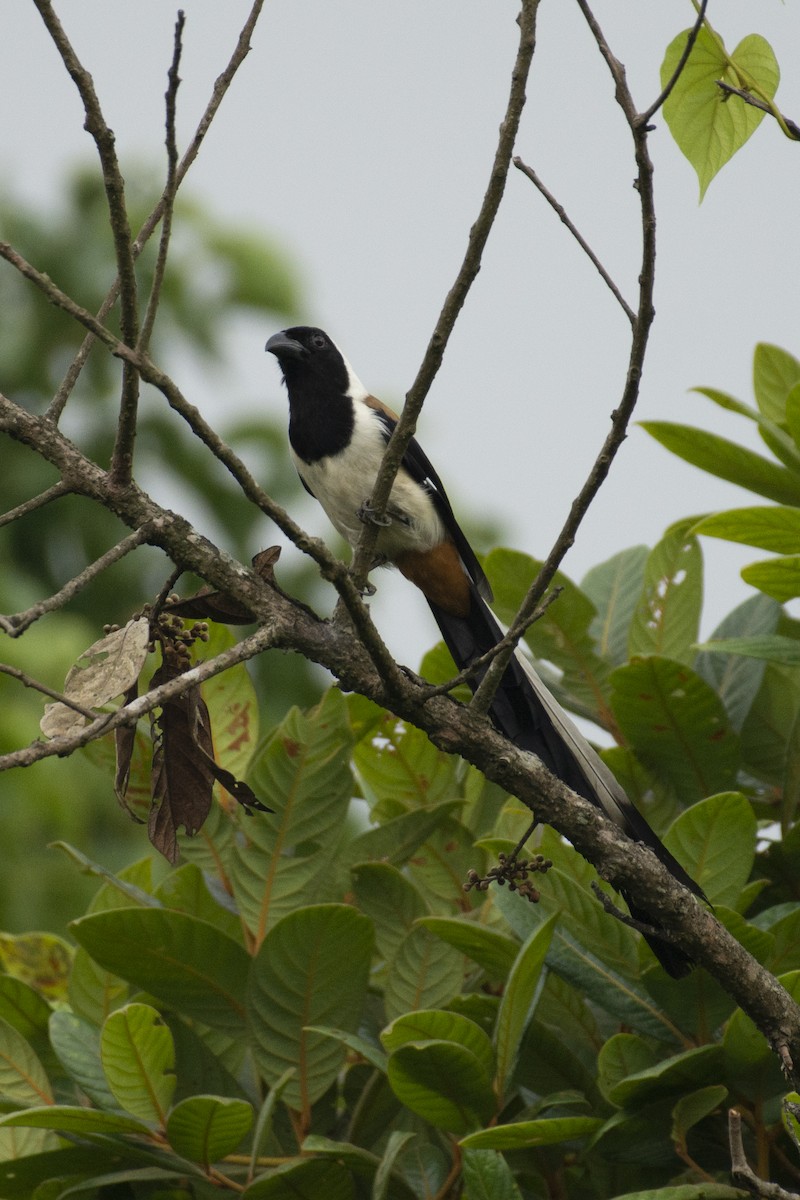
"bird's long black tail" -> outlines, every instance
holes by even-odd
[[[491,705],[490,716],[499,730],[521,749],[533,752],[558,777],[574,791],[603,810],[630,837],[649,846],[674,877],[701,899],[706,899],[703,892],[667,849],[631,802],[616,779],[548,690],[527,660],[518,654],[512,658]],[[454,617],[429,600],[429,604],[446,644],[458,667],[462,669],[493,647],[502,638],[502,629],[473,585],[469,617]],[[683,977],[693,968],[692,960],[679,949],[656,937],[644,935],[666,972],[677,979]],[[657,928],[657,919],[633,904],[623,893],[633,918]],[[483,671],[472,682],[473,689],[478,685]]]

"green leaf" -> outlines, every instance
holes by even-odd
[[[40,993],[27,983],[10,975],[0,975],[0,1017],[14,1027],[23,1038],[30,1041],[46,1034],[49,1020],[52,1011],[50,1006]]]
[[[741,1009],[737,1009],[727,1023],[723,1036],[722,1045],[726,1061],[726,1077],[735,1091],[758,1103],[762,1103],[785,1093],[785,1084],[778,1061],[765,1038],[752,1021]],[[777,977],[795,1003],[800,999],[800,970]]]
[[[0,1161],[0,1195],[5,1200],[30,1200],[37,1196],[37,1189],[40,1184],[50,1184],[53,1180],[86,1177],[94,1180],[102,1169],[110,1169],[119,1162],[119,1146],[112,1143],[107,1145],[77,1146],[45,1152],[25,1152],[24,1156],[6,1161]],[[38,1132],[35,1136],[42,1138],[49,1137],[47,1133]]]
[[[714,176],[753,133],[764,117],[764,112],[746,104],[736,97],[726,98],[715,82],[720,79],[738,88],[749,87],[753,81],[771,100],[779,83],[779,69],[771,48],[764,38],[754,34],[744,38],[729,57],[719,37],[702,27],[682,72],[664,105],[664,117],[676,142],[698,174],[701,201]],[[661,69],[662,87],[669,82],[685,49],[688,30],[679,34],[668,46]]]
[[[492,980],[505,981],[513,966],[519,950],[518,942],[506,935],[467,919],[431,916],[422,918],[420,923],[443,941],[479,965]]]
[[[368,919],[347,905],[313,905],[287,915],[268,932],[253,963],[247,1000],[256,1065],[269,1086],[274,1085],[288,1067],[297,1067],[297,1075],[286,1084],[284,1098],[291,1107],[303,1108],[321,1097],[339,1073],[344,1057],[344,1048],[326,1036],[308,1031],[310,1026],[330,1026],[354,1031],[360,1018],[366,989],[373,945],[372,927]]]
[[[251,1128],[253,1121],[253,1107],[244,1100],[201,1095],[185,1099],[175,1106],[169,1114],[166,1131],[168,1140],[175,1152],[191,1161],[207,1166],[220,1160],[234,1151]]]
[[[442,942],[422,926],[416,926],[405,935],[389,965],[384,992],[384,1004],[387,1017],[390,1021],[414,1008],[440,1008],[461,990],[464,974],[464,960],[462,955]]]
[[[537,929],[532,932],[521,949],[510,974],[503,993],[495,1030],[495,1045],[497,1056],[496,1088],[501,1098],[505,1096],[516,1067],[523,1036],[532,1016],[544,982],[543,969],[559,914],[554,914]]]
[[[652,1067],[657,1061],[655,1052],[651,1044],[637,1035],[626,1033],[619,1033],[612,1036],[602,1045],[597,1059],[599,1084],[605,1098],[610,1100],[614,1091],[622,1080]]]
[[[461,1139],[460,1144],[465,1148],[490,1148],[500,1150],[513,1150],[552,1145],[589,1136],[597,1131],[603,1124],[602,1119],[591,1117],[557,1117],[500,1125],[471,1134]]]
[[[791,391],[800,380],[800,360],[780,347],[767,343],[759,343],[754,351],[753,374],[753,383],[757,404],[762,415],[779,427],[785,428],[787,421],[787,400]]]
[[[218,763],[238,778],[244,778],[258,741],[259,724],[257,696],[246,665],[243,661],[205,681],[202,686],[202,694],[210,713],[215,758]],[[236,640],[228,627],[215,622],[210,622],[208,640],[203,646],[203,659],[210,659],[233,646]]]
[[[712,475],[735,484],[775,502],[784,505],[800,504],[800,479],[796,473],[736,443],[712,433],[690,426],[663,421],[642,421],[641,426],[664,447],[685,461]]]
[[[390,1055],[387,1072],[392,1090],[405,1106],[437,1128],[458,1134],[467,1132],[485,1124],[495,1112],[495,1099],[490,1078],[475,1055],[469,1048],[450,1041],[424,1040],[404,1044]]]
[[[27,1127],[51,1130],[60,1133],[84,1136],[93,1134],[150,1136],[152,1132],[151,1125],[132,1116],[109,1112],[104,1112],[88,1107],[51,1104],[46,1106],[32,1107],[0,1118],[0,1127]]]
[[[493,1150],[468,1150],[464,1151],[462,1165],[464,1187],[463,1200],[522,1200],[522,1195],[514,1180],[511,1170],[502,1155]]]
[[[695,662],[695,670],[717,693],[724,704],[733,728],[739,732],[757,694],[764,675],[764,664],[733,655],[722,656],[701,651]],[[712,633],[712,642],[732,637],[752,637],[774,633],[780,616],[780,607],[766,596],[753,596],[735,608]]]
[[[241,1037],[244,1018],[244,996],[250,960],[242,947],[207,923],[181,913],[154,909],[118,909],[88,916],[73,922],[70,928],[76,938],[97,962],[188,1016]]]
[[[108,1016],[101,1032],[100,1040],[103,1069],[110,1089],[121,1107],[143,1121],[163,1126],[175,1087],[175,1050],[171,1032],[158,1011],[146,1004],[132,1003]]]
[[[739,742],[717,693],[689,667],[665,658],[649,657],[636,660],[614,671],[612,706],[622,732],[644,764],[669,781],[680,797],[691,800],[724,790],[733,784],[739,759]]]
[[[360,1056],[377,1070],[385,1074],[386,1068],[386,1057],[374,1043],[357,1034],[331,1027],[314,1025],[306,1027],[307,1031],[316,1033],[335,1040],[352,1052]]]
[[[292,1160],[271,1171],[265,1172],[242,1193],[242,1200],[298,1200],[320,1200],[321,1196],[328,1200],[355,1200],[355,1185],[350,1171],[338,1162],[325,1158],[305,1158]]]
[[[353,759],[373,819],[381,823],[412,810],[427,808],[452,798],[457,791],[456,780],[457,763],[453,757],[437,749],[422,731],[398,721],[392,713],[384,712],[377,727],[356,745]]]
[[[723,904],[734,909],[740,892],[749,878],[755,856],[756,820],[750,804],[741,793],[729,792],[710,797],[694,805],[678,817],[664,837],[664,843],[705,891],[712,903]]]
[[[603,696],[607,688],[608,664],[597,654],[594,639],[590,630],[597,613],[591,601],[574,582],[561,572],[557,572],[550,587],[562,589],[557,599],[528,631],[524,638],[536,657],[553,663],[564,673],[559,685],[569,698],[591,714],[602,716]],[[495,549],[485,558],[484,565],[495,594],[494,608],[501,620],[509,623],[513,620],[528,589],[537,575],[542,564],[522,553],[505,549]]]
[[[156,896],[165,908],[185,913],[213,925],[235,941],[241,941],[241,921],[230,898],[216,881],[207,875],[193,862],[188,862],[169,872],[156,890]],[[212,894],[210,886],[217,886],[217,895]]]
[[[781,604],[800,596],[800,555],[793,554],[781,556],[747,565],[740,571],[743,580]]]
[[[309,715],[293,709],[256,752],[247,778],[253,789],[276,813],[259,815],[241,826],[242,839],[235,844],[229,871],[238,907],[259,945],[267,929],[282,916],[320,896],[321,889],[337,849],[354,786],[349,763],[352,741],[347,705],[339,690],[332,689]]]
[[[563,922],[555,929],[546,965],[573,987],[578,994],[592,1001],[619,1021],[647,1036],[653,1036],[669,1042],[678,1037],[675,1026],[644,989],[628,975],[620,974],[564,930]],[[542,923],[542,916],[517,894],[503,890],[497,893],[495,902],[516,934],[524,941],[532,930]]]
[[[689,1092],[679,1099],[673,1109],[673,1121],[671,1135],[674,1141],[685,1148],[687,1132],[724,1103],[728,1095],[728,1090],[724,1085],[715,1084]]]
[[[409,1141],[413,1140],[416,1135],[409,1131],[393,1130],[389,1135],[383,1155],[375,1174],[371,1200],[387,1200],[390,1195],[390,1183],[392,1194],[397,1185],[397,1178],[393,1176],[395,1164]],[[409,1189],[409,1197],[415,1194]]]
[[[59,1010],[51,1014],[49,1026],[51,1044],[60,1062],[69,1075],[95,1104],[102,1109],[115,1109],[117,1105],[114,1095],[109,1088],[102,1068],[99,1029],[79,1016],[66,1010]]]
[[[644,574],[649,551],[649,547],[640,545],[622,551],[590,570],[581,582],[581,588],[595,607],[596,613],[590,625],[590,631],[600,655],[615,665],[620,665],[627,661],[629,632],[638,597],[644,585]]]
[[[407,1044],[428,1041],[452,1042],[468,1050],[474,1057],[482,1073],[490,1078],[494,1072],[494,1052],[490,1040],[481,1028],[467,1017],[451,1011],[430,1009],[406,1014],[393,1022],[381,1033],[381,1041],[387,1052],[391,1054]]]
[[[768,662],[764,671],[761,686],[748,714],[741,733],[743,767],[759,779],[780,787],[784,785],[788,762],[787,753],[800,709],[800,684],[795,677],[796,673]]]
[[[705,1182],[700,1184],[683,1184],[650,1190],[632,1192],[617,1196],[614,1200],[743,1200],[743,1194],[741,1189],[729,1185]]]
[[[412,810],[369,829],[353,838],[343,850],[340,861],[354,865],[376,860],[398,867],[403,866],[432,835],[447,818],[458,814],[458,810],[464,806],[462,798],[451,798],[431,805],[426,808]]]
[[[29,1044],[14,1027],[0,1018],[0,1095],[18,1101],[21,1105],[32,1105],[52,1102],[52,1092],[44,1068]]]
[[[423,896],[410,879],[394,866],[387,863],[376,862],[360,864],[352,869],[353,889],[358,908],[370,918],[374,924],[377,952],[387,963],[394,958],[404,938],[412,928],[416,919],[425,915],[428,910]]]
[[[706,652],[733,655],[740,655],[766,661],[773,661],[791,667],[800,665],[800,641],[776,634],[750,637],[713,639],[699,645],[698,649]]]
[[[692,647],[697,640],[702,602],[703,573],[702,556],[698,542],[690,531],[691,521],[685,521],[669,530],[649,554],[645,569],[643,588],[630,625],[628,648],[630,656],[657,655],[689,663],[693,657]]]
[[[800,541],[800,508],[776,505],[772,506],[755,506],[729,510],[703,518],[694,527],[695,532],[780,553],[789,554],[795,552]]]
[[[682,1094],[695,1087],[709,1084],[718,1079],[723,1071],[723,1054],[720,1045],[705,1045],[670,1057],[629,1075],[618,1082],[608,1090],[608,1097],[614,1104],[634,1110],[662,1098],[666,1094]]]

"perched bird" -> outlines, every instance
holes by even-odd
[[[399,418],[367,391],[336,344],[319,328],[298,326],[273,335],[265,348],[277,358],[288,391],[290,452],[304,487],[322,506],[335,528],[355,548],[365,521],[375,517],[367,507],[386,446]],[[489,583],[455,516],[441,481],[416,439],[410,440],[376,536],[378,562],[393,564],[423,592],[454,661],[461,670],[490,649],[502,638],[502,630],[488,606],[493,597]],[[507,667],[489,711],[493,724],[517,746],[533,753],[574,791],[598,807],[630,837],[649,846],[676,879],[703,900],[705,894],[670,853],[631,802],[614,776],[556,701],[523,654],[518,652]],[[694,964],[682,951],[654,935],[646,938],[666,971],[677,979],[688,973]],[[633,918],[657,928],[657,919],[626,899]]]

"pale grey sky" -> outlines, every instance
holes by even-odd
[[[332,333],[368,387],[397,405],[415,373],[441,303],[456,273],[488,176],[517,40],[515,0],[267,0],[252,49],[189,176],[188,186],[227,220],[253,223],[277,238],[299,265],[306,284],[307,319]],[[623,384],[628,348],[628,323],[594,270],[528,181],[514,170],[480,273],[423,414],[419,435],[461,512],[496,515],[510,529],[512,544],[537,556],[545,555],[604,437]],[[713,183],[701,207],[695,174],[673,143],[660,114],[652,140],[659,218],[657,317],[645,370],[639,417],[688,421],[746,440],[752,430],[687,390],[709,384],[751,401],[751,357],[757,340],[773,341],[800,355],[797,294],[800,260],[796,223],[800,151],[768,121]],[[629,140],[608,75],[574,2],[543,0],[528,101],[517,147],[567,209],[633,304],[640,237]],[[4,98],[0,127],[0,170],[8,188],[39,208],[55,204],[65,168],[94,154],[77,96],[31,2],[16,0],[0,13],[0,57]],[[94,80],[129,177],[139,161],[163,160],[163,98],[176,7],[159,0],[56,0],[55,7]],[[667,524],[683,516],[749,502],[747,494],[682,465],[634,427],[564,567],[573,578],[627,545],[655,542]],[[642,109],[659,92],[658,67],[669,40],[694,19],[689,0],[597,0],[597,14]],[[185,142],[230,52],[248,7],[247,0],[184,0],[187,19],[178,130]],[[800,79],[790,73],[800,58],[800,10],[795,4],[710,1],[709,16],[731,47],[752,31],[771,40],[785,72],[777,102],[800,121]],[[286,405],[274,365],[262,352],[269,330],[252,325],[236,332],[236,374],[229,391],[277,413]],[[374,612],[383,629],[394,621],[393,650],[412,665],[436,636],[421,603],[419,628],[403,629],[412,609],[404,581],[382,574]],[[705,541],[709,593],[705,632],[747,592],[737,566],[760,555]],[[177,381],[211,420],[229,416],[225,387],[185,365]],[[328,534],[322,512],[309,517],[315,533]]]

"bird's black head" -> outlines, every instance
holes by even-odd
[[[350,373],[344,357],[326,333],[317,327],[297,326],[285,330],[270,337],[265,348],[267,352],[274,354],[278,361],[291,398],[293,393],[314,388],[325,394],[348,395],[350,383]]]

